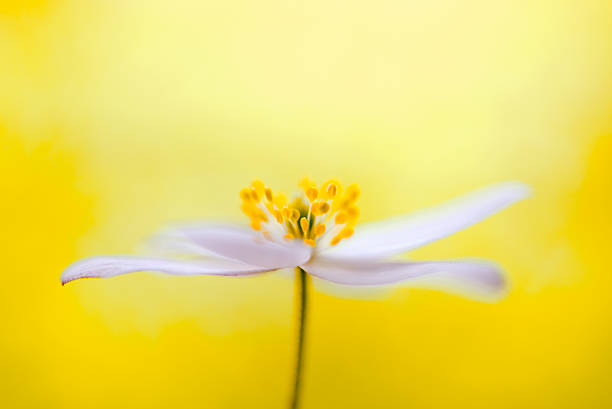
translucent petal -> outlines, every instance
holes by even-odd
[[[507,281],[501,269],[493,263],[478,261],[440,261],[394,262],[345,261],[316,257],[307,264],[300,267],[315,277],[337,284],[351,286],[384,286],[401,283],[408,286],[438,289],[477,298],[495,298],[506,293]]]
[[[488,187],[443,204],[417,213],[373,223],[358,226],[353,237],[342,241],[336,246],[325,249],[324,253],[326,257],[372,259],[395,255],[424,245],[428,243],[445,237],[481,221],[516,202],[528,197],[530,193],[529,187],[519,182],[508,182]]]
[[[187,225],[165,230],[154,238],[156,248],[160,251],[160,246],[165,246],[169,249],[183,248],[195,251],[199,248],[202,254],[218,256],[252,265],[269,268],[293,268],[310,260],[312,250],[301,242],[296,240],[289,242],[280,242],[265,239],[259,232],[250,229],[227,225],[204,224],[206,225]]]
[[[79,260],[66,268],[61,275],[62,284],[81,278],[105,278],[140,271],[155,271],[175,275],[206,275],[239,276],[263,273],[272,269],[265,268],[224,260],[190,261],[175,260],[162,258],[131,256],[98,256]]]

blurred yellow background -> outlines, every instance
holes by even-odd
[[[144,1],[0,0],[0,215],[2,271],[0,290],[0,406],[4,408],[285,408],[293,372],[292,282],[280,273],[251,278],[173,277],[141,273],[104,280],[85,280],[61,288],[58,275],[71,261],[91,255],[130,253],[153,231],[173,221],[208,219],[243,221],[237,191],[256,177],[289,193],[301,176],[360,183],[362,219],[368,221],[415,210],[496,181],[519,179],[534,186],[535,196],[470,229],[414,252],[414,258],[482,257],[497,260],[509,271],[513,288],[508,298],[497,304],[485,304],[434,291],[399,289],[382,300],[349,300],[316,292],[312,300],[302,408],[612,408],[612,313],[609,263],[612,199],[612,3],[608,0],[516,1],[452,0],[351,2],[335,1]]]

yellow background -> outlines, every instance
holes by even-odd
[[[285,408],[293,369],[292,282],[280,273],[255,278],[171,277],[142,273],[105,280],[84,280],[61,288],[58,274],[72,261],[89,255],[131,253],[145,237],[170,221],[208,219],[240,221],[238,190],[257,176],[272,186],[290,192],[299,178],[308,175],[320,181],[332,177],[362,185],[362,219],[368,221],[415,210],[496,181],[520,179],[534,186],[536,196],[470,229],[412,253],[418,259],[475,256],[497,260],[509,271],[513,287],[508,299],[496,304],[485,304],[434,291],[399,289],[383,300],[352,300],[314,293],[304,379],[303,408],[611,408],[612,350],[610,251],[612,196],[612,4],[609,0],[557,1],[256,1],[0,1],[0,318],[0,405],[4,408]]]

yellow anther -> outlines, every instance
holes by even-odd
[[[294,238],[293,234],[287,233],[289,234],[284,235],[283,239],[287,241],[289,241],[294,240],[295,236]]]
[[[327,213],[330,209],[330,205],[326,202],[315,202],[317,203],[313,203],[311,210],[313,215],[317,216],[320,216]]]
[[[252,200],[251,194],[249,188],[243,188],[242,190],[241,188],[240,195],[241,199],[245,202],[248,202]]]
[[[330,204],[326,202],[320,203],[319,210],[321,214],[325,214],[329,212],[331,208]]]
[[[273,199],[273,203],[279,208],[283,208],[286,204],[287,203],[287,199],[285,195],[283,194],[276,194]]]
[[[312,239],[304,239],[304,243],[312,247],[316,246],[315,245],[315,241]]]
[[[265,197],[268,202],[272,202],[273,200],[273,193],[271,189],[272,188],[266,188],[264,192]]]
[[[342,229],[342,231],[338,234],[342,236],[342,238],[348,238],[352,236],[354,232],[354,230],[351,226],[347,226]]]
[[[284,207],[281,211],[282,216],[287,219],[290,219],[292,213],[291,209]]]
[[[351,221],[355,221],[359,218],[360,212],[359,208],[356,206],[350,206],[347,210],[347,212],[348,216]]]
[[[334,199],[333,206],[334,210],[342,210],[347,208],[352,203],[345,197],[337,197],[335,201]]]
[[[261,197],[264,195],[265,188],[265,184],[260,180],[254,180],[251,184],[252,188],[255,189],[260,198]]]
[[[261,196],[255,188],[251,188],[251,192],[250,193],[252,200],[256,202],[257,203],[261,200]]]
[[[359,198],[360,194],[360,189],[357,184],[353,184],[349,186],[348,186],[345,194],[347,199],[351,202],[355,201]]]
[[[281,213],[282,212],[278,210],[274,210],[273,214],[278,223],[281,224],[283,223],[283,217]]]
[[[291,210],[290,219],[294,221],[295,222],[299,219],[300,215],[300,213],[297,209],[293,208]]]
[[[319,211],[320,205],[320,203],[316,202],[311,204],[310,210],[313,215],[318,216],[320,215]]]
[[[269,220],[267,216],[262,210],[258,209],[256,209],[256,217],[260,219],[260,220],[264,222],[268,222]]]
[[[334,246],[338,244],[342,238],[343,237],[341,237],[337,235],[338,236],[336,236],[330,241],[330,245]]]
[[[328,185],[326,191],[328,198],[332,198],[332,199],[336,196],[337,190],[337,186],[334,184],[332,183]]]
[[[332,199],[341,193],[341,187],[340,183],[336,180],[331,179],[333,180],[329,180],[321,185],[320,193],[320,197],[325,200]]]
[[[241,205],[241,209],[246,215],[250,217],[254,217],[254,212],[256,208],[250,203],[246,203],[246,202]]]
[[[339,212],[335,217],[334,220],[336,224],[343,224],[347,222],[348,221],[348,217],[347,213],[342,211],[343,212]]]
[[[313,186],[315,186],[315,184],[310,178],[306,177],[299,182],[299,186],[305,191],[309,188]]]
[[[309,221],[306,217],[302,217],[300,220],[300,226],[305,237],[307,235],[309,226]]]
[[[306,188],[305,193],[307,197],[311,203],[315,201],[313,200],[316,200],[318,195],[318,189],[315,187],[311,187],[307,189]]]
[[[324,234],[326,230],[326,225],[322,224],[318,224],[314,229],[314,234],[316,237],[320,236]]]
[[[250,222],[251,227],[255,230],[260,230],[261,228],[261,221],[258,219],[255,218],[251,219],[251,224]]]

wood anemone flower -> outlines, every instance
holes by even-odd
[[[520,182],[507,182],[485,188],[417,214],[398,217],[384,221],[365,224],[354,234],[354,227],[360,212],[356,204],[360,189],[355,185],[349,186],[343,191],[339,183],[332,180],[318,188],[308,180],[303,180],[300,191],[290,203],[281,193],[276,195],[259,180],[241,191],[242,209],[251,219],[251,229],[219,224],[188,225],[165,230],[155,240],[158,247],[189,255],[190,259],[134,256],[100,256],[83,259],[69,266],[61,275],[62,284],[81,278],[105,278],[138,271],[155,271],[177,275],[207,275],[238,276],[258,274],[280,269],[300,267],[312,276],[338,284],[350,286],[371,286],[386,285],[414,280],[420,286],[430,276],[437,286],[448,280],[448,288],[469,295],[494,294],[504,290],[506,281],[500,268],[493,263],[480,261],[407,261],[389,260],[394,256],[443,238],[476,223],[518,201],[529,196],[529,188]]]
[[[61,275],[62,284],[81,278],[104,278],[140,271],[154,271],[177,275],[247,276],[288,268],[296,268],[296,283],[300,288],[298,347],[294,390],[290,407],[297,407],[304,337],[308,276],[343,286],[386,286],[400,283],[422,287],[427,285],[478,298],[496,298],[505,293],[507,281],[501,268],[492,262],[467,260],[425,261],[393,260],[392,257],[445,237],[481,221],[508,206],[529,196],[531,190],[520,182],[507,182],[493,185],[419,213],[364,225],[356,233],[354,227],[359,216],[359,209],[356,204],[361,192],[356,184],[343,189],[339,182],[331,180],[318,187],[307,178],[300,183],[300,189],[290,201],[282,194],[276,194],[259,180],[240,191],[242,210],[250,219],[250,228],[219,224],[190,225],[164,230],[154,240],[157,249],[181,254],[182,257],[100,256],[83,259],[72,264]]]

